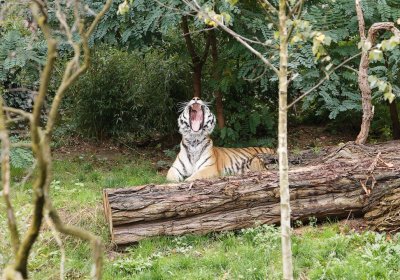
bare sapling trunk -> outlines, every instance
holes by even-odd
[[[291,244],[290,209],[289,180],[288,173],[289,169],[288,162],[287,135],[287,105],[288,73],[287,69],[288,65],[288,41],[286,1],[284,0],[279,0],[279,19],[280,51],[279,82],[279,109],[278,132],[278,144],[279,166],[280,201],[281,205],[281,229],[282,233],[281,237],[282,247],[283,277],[285,280],[289,280],[293,279],[293,270]]]

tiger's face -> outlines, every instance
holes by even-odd
[[[178,119],[179,132],[183,135],[207,135],[211,134],[215,126],[215,116],[210,110],[206,104],[199,97],[195,97],[186,104],[183,110]]]

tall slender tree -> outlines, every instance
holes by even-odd
[[[193,97],[201,97],[202,89],[201,83],[202,81],[202,74],[203,68],[208,56],[211,43],[211,37],[210,33],[205,33],[204,37],[206,42],[204,48],[203,53],[200,55],[196,49],[194,44],[192,40],[191,33],[189,28],[188,17],[187,15],[183,15],[181,24],[187,48],[190,55],[192,61],[193,81]]]

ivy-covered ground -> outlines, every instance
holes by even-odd
[[[159,172],[160,164],[155,163],[163,156],[161,149],[141,150],[120,149],[104,146],[100,151],[92,146],[79,145],[74,148],[55,148],[54,179],[52,185],[52,197],[64,220],[69,223],[83,227],[101,236],[105,245],[104,279],[282,279],[279,228],[268,226],[261,226],[245,230],[200,236],[162,237],[145,240],[123,252],[114,251],[109,241],[108,228],[103,217],[101,200],[103,188],[119,187],[164,182],[164,171]],[[307,224],[295,228],[293,238],[293,248],[295,272],[295,279],[400,279],[400,235],[391,236],[363,230],[357,221],[326,222],[320,225],[312,216]],[[61,254],[55,238],[48,225],[44,224],[44,232],[35,246],[31,255],[29,268],[32,279],[59,279]],[[66,258],[64,271],[66,279],[89,279],[91,267],[89,246],[85,243],[68,237],[62,237]],[[12,197],[16,209],[21,231],[26,230],[31,209],[31,182],[22,185],[14,184]],[[4,211],[0,211],[0,271],[10,259],[11,253]],[[22,178],[22,170],[13,169],[13,174],[17,181]],[[0,207],[4,209],[3,200]]]

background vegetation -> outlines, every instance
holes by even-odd
[[[171,12],[168,8],[146,1],[138,0],[133,2],[130,12],[123,16],[117,15],[118,1],[113,2],[113,6],[101,22],[91,39],[95,51],[93,67],[68,94],[60,118],[61,132],[100,139],[117,138],[121,141],[147,143],[144,139],[158,138],[176,133],[175,121],[178,103],[190,99],[193,92],[191,74],[193,65],[181,31],[181,15]],[[218,60],[215,66],[209,53],[202,74],[202,98],[215,104],[214,92],[218,90],[222,92],[226,123],[226,127],[215,132],[214,137],[219,145],[274,145],[277,96],[277,81],[259,60],[244,50],[243,46],[216,29]],[[32,95],[37,88],[38,82],[37,68],[42,64],[46,52],[40,32],[29,19],[29,15],[16,13],[2,24],[0,50],[1,84],[7,103],[28,110],[32,104]],[[337,131],[344,129],[354,130],[360,120],[361,103],[357,80],[358,59],[354,59],[349,66],[331,75],[330,79],[292,111],[290,125],[306,124],[327,125]],[[358,27],[353,1],[338,0],[334,1],[307,1],[303,10],[303,16],[315,30],[319,30],[333,39],[327,50],[334,66],[358,52]],[[289,88],[289,102],[311,87],[324,76],[323,66],[314,61],[312,53],[312,43],[302,43],[290,50],[290,70],[297,75]],[[272,27],[260,23],[264,20],[259,5],[244,1],[232,8],[223,0],[217,8],[231,13],[234,30],[244,35],[256,34],[260,40],[269,42],[273,45],[275,41]],[[395,95],[400,96],[398,62],[400,58],[400,50],[396,48],[385,54],[384,58],[371,65],[370,74],[391,82]],[[394,116],[390,114],[390,106],[376,89],[373,99],[376,114],[372,129],[372,138],[391,139]],[[400,3],[391,0],[367,1],[362,3],[367,24],[379,21],[396,21],[400,15]],[[206,43],[204,26],[189,19],[190,36],[199,54],[204,50]],[[62,54],[66,59],[72,51],[65,45],[61,45]],[[167,4],[185,9],[181,4],[167,2]],[[92,6],[101,5],[101,1],[90,1]],[[273,48],[267,56],[274,57],[276,53]],[[397,98],[391,109],[399,106]],[[212,75],[216,72],[220,73],[218,80]],[[388,38],[386,33],[382,33],[380,39]]]

